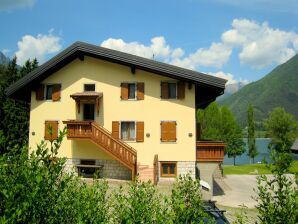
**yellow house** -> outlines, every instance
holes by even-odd
[[[57,138],[58,130],[67,127],[67,137],[59,150],[59,156],[67,158],[66,169],[70,169],[83,175],[93,169],[98,169],[103,177],[118,179],[132,179],[137,173],[142,180],[150,179],[157,181],[172,181],[176,175],[190,173],[195,179],[196,175],[206,180],[213,175],[212,164],[216,167],[223,159],[223,144],[217,142],[199,141],[199,131],[196,124],[196,112],[198,108],[204,108],[224,91],[226,80],[167,64],[81,42],[76,42],[53,58],[36,69],[8,88],[7,93],[10,97],[27,101],[31,104],[30,117],[29,146],[31,150],[43,139]],[[49,125],[53,127],[53,135],[49,135],[47,130]]]

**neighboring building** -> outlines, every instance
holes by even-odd
[[[218,165],[223,159],[223,150],[224,144],[220,142],[198,141],[199,132],[196,128],[196,112],[198,108],[204,108],[224,92],[226,80],[159,62],[128,54],[80,42],[76,42],[53,58],[8,88],[7,93],[10,97],[31,102],[29,147],[32,151],[42,139],[55,139],[58,134],[58,129],[68,128],[68,133],[59,150],[59,156],[67,158],[67,168],[88,173],[88,169],[99,168],[102,176],[109,178],[122,179],[132,179],[138,172],[142,180],[150,179],[157,181],[171,181],[178,175],[190,172],[193,178],[198,175],[212,186],[212,176]],[[51,137],[47,132],[49,124],[53,129],[54,133]]]

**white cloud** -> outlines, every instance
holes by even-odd
[[[61,43],[60,45],[61,38],[58,36],[53,35],[51,31],[50,33],[46,35],[42,34],[39,34],[35,37],[30,35],[26,35],[22,37],[22,38],[18,43],[18,51],[15,53],[17,57],[18,64],[22,65],[26,60],[36,58],[40,62],[38,63],[43,63],[45,60],[47,55],[55,53],[61,50]]]
[[[227,62],[231,53],[231,49],[221,43],[213,43],[210,47],[206,49],[200,48],[195,52],[184,57],[184,50],[180,48],[171,48],[166,42],[165,38],[162,36],[158,37],[151,38],[151,44],[147,46],[137,42],[131,42],[127,43],[121,39],[116,39],[110,38],[102,42],[101,46],[125,52],[148,58],[152,58],[156,59],[179,66],[191,69],[196,69],[200,66],[213,67],[220,67]]]
[[[225,92],[228,93],[234,93],[236,92],[244,86],[248,84],[249,82],[248,80],[244,79],[242,79],[236,80],[232,74],[230,73],[226,73],[222,71],[218,71],[220,72],[216,72],[212,73],[212,72],[207,73],[216,77],[222,78],[227,80]]]
[[[240,48],[239,58],[241,63],[249,65],[256,69],[260,69],[273,64],[279,64],[283,63],[295,55],[298,50],[298,34],[292,32],[288,32],[277,29],[270,27],[268,23],[265,22],[261,24],[251,20],[243,19],[234,19],[232,23],[232,29],[229,30],[223,33],[221,38],[224,45],[234,48]]]
[[[1,0],[0,3],[0,11],[10,10],[15,8],[28,7],[32,7],[34,4],[36,0]]]

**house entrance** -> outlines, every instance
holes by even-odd
[[[95,104],[83,104],[83,119],[86,120],[95,120]]]

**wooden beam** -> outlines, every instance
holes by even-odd
[[[135,66],[133,64],[131,67],[131,73],[134,74],[135,74],[136,70]]]

